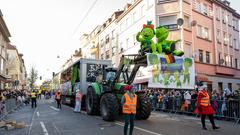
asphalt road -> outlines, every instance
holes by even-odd
[[[123,122],[121,116],[118,121],[112,122],[106,122],[102,120],[100,116],[88,116],[85,112],[79,113],[74,113],[72,108],[67,106],[63,106],[61,110],[58,110],[55,103],[53,103],[49,100],[39,100],[37,109],[33,109],[29,106],[25,106],[13,113],[8,115],[8,119],[13,119],[19,122],[24,121],[27,126],[22,129],[15,129],[7,131],[3,128],[0,129],[0,135],[123,135]],[[215,122],[222,128],[219,130],[212,130],[209,122],[207,122],[208,131],[201,130],[201,124],[199,118],[188,116],[180,115],[158,112],[153,112],[151,116],[148,120],[142,121],[135,120],[135,124],[134,135],[240,135],[240,124],[234,126],[233,122],[219,121]]]

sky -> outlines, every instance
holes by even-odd
[[[42,76],[43,80],[51,78],[52,72],[56,72],[65,61],[70,58],[76,49],[80,48],[80,41],[79,39],[82,33],[90,32],[94,27],[103,23],[106,19],[110,17],[115,10],[122,9],[127,2],[127,0],[97,0],[97,2],[93,9],[87,17],[79,27],[78,26],[89,8],[93,4],[95,0],[0,0],[0,8],[3,14],[3,17],[12,36],[10,39],[12,44],[16,46],[20,53],[24,54],[23,58],[24,58],[27,71],[33,66],[38,72],[39,76]],[[56,58],[59,54],[60,58]]]
[[[102,24],[106,19],[110,17],[113,12],[119,9],[123,9],[124,5],[130,0],[0,0],[0,8],[3,14],[4,19],[11,34],[11,44],[16,46],[20,53],[22,53],[28,72],[31,67],[35,67],[38,72],[39,76],[42,76],[43,80],[51,78],[53,72],[57,72],[62,64],[68,59],[69,59],[76,49],[80,48],[80,43],[79,39],[82,34],[90,32],[95,27]],[[230,0],[232,7],[240,13],[240,7],[239,9],[240,1],[238,0]],[[79,25],[87,11],[95,1],[97,2],[93,9],[80,26]],[[60,58],[56,58],[59,54]]]

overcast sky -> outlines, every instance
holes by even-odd
[[[17,46],[19,52],[24,54],[25,63],[28,71],[31,66],[35,66],[39,73],[39,75],[43,76],[43,79],[50,78],[53,72],[57,70],[74,52],[74,50],[80,48],[79,36],[80,38],[81,33],[88,32],[98,25],[105,21],[114,11],[118,9],[122,9],[128,0],[98,0],[94,8],[87,17],[80,27],[76,30],[77,27],[83,18],[84,15],[95,0],[0,0],[0,9],[1,9],[6,23],[12,36],[11,39],[11,43]],[[240,12],[240,7],[239,9],[240,1],[238,0],[230,0],[232,7]],[[60,59],[56,59],[59,54]]]

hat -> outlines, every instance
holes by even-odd
[[[77,89],[76,92],[79,92],[81,90]]]
[[[134,87],[131,85],[126,85],[125,87],[124,85],[124,90],[129,91]]]

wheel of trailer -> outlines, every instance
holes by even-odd
[[[100,102],[100,109],[101,115],[103,119],[103,120],[108,121],[113,121],[117,118],[119,111],[119,106],[117,98],[114,94],[111,93],[107,93],[103,95]]]
[[[96,93],[94,89],[91,87],[89,87],[87,91],[86,100],[86,108],[87,114],[91,115],[95,115],[99,113],[99,97]]]
[[[137,108],[136,119],[143,120],[144,120],[148,119],[151,113],[151,108],[152,110],[151,105],[152,107],[150,99],[146,96],[142,95],[138,95],[137,100]]]

